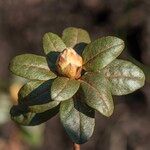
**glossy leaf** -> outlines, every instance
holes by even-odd
[[[94,130],[95,122],[94,115],[94,111],[90,108],[84,103],[79,99],[73,100],[74,99],[69,99],[69,100],[61,102],[60,111],[60,115],[61,121],[66,131],[69,136],[75,143],[82,144],[86,142],[92,135]]]
[[[144,64],[140,62],[134,58],[130,55],[127,55],[127,57],[129,60],[140,68],[142,68],[140,69],[144,72],[145,76],[145,79],[147,83],[150,83],[150,66]]]
[[[42,113],[34,113],[30,112],[27,108],[27,110],[23,110],[22,111],[21,106],[17,105],[19,106],[14,106],[12,107],[10,112],[12,120],[13,120],[17,123],[18,123],[22,125],[29,126],[33,126],[38,125],[45,122],[50,119],[57,114],[59,110],[59,106],[55,107],[54,108],[49,110]]]
[[[88,105],[102,114],[108,117],[112,115],[114,109],[113,100],[111,95],[111,91],[108,82],[108,80],[104,78],[105,77],[101,74],[93,73],[88,73],[84,75],[80,81],[81,82],[81,86],[80,91],[79,91],[82,96],[82,100],[84,100],[87,104]]]
[[[56,75],[49,69],[48,64],[45,57],[40,56],[32,54],[25,54],[17,56],[11,61],[10,66],[10,70],[16,75],[32,80],[47,80],[51,79],[56,78]]]
[[[62,38],[67,47],[71,47],[75,49],[79,54],[81,54],[84,48],[87,44],[91,42],[90,37],[87,31],[84,30],[80,28],[70,27],[68,28],[66,28],[63,32],[63,34]]]
[[[116,37],[109,36],[107,37],[100,38],[91,43],[86,46],[84,50],[82,55],[83,57],[84,64],[83,64],[85,69],[89,71],[99,71],[110,63],[117,57],[118,57],[124,48],[124,42],[120,39]]]
[[[51,98],[50,91],[52,83],[52,80],[50,80],[45,82],[43,81],[33,81],[29,82],[23,86],[19,92],[19,104],[24,104],[28,106],[31,112],[35,112],[38,113],[46,111],[52,108],[57,106],[60,103],[57,101],[53,101]]]
[[[81,83],[76,80],[67,78],[68,77],[59,77],[55,79],[52,85],[51,92],[51,98],[54,100],[59,101],[63,101],[69,99],[76,93],[79,88],[80,84]]]
[[[55,52],[62,52],[66,47],[66,46],[62,40],[59,36],[50,32],[49,32],[45,34],[43,38],[43,45],[44,51],[46,55],[49,54],[49,53],[54,51]]]
[[[111,88],[113,96],[114,95],[123,95],[131,93],[140,88],[144,85],[145,81],[145,76],[142,70],[138,67],[132,63],[128,61],[117,59],[111,63],[111,64],[106,67],[104,71],[105,73],[105,75],[109,80],[111,84]]]

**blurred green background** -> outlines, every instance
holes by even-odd
[[[0,0],[0,83],[0,150],[72,150],[72,144],[61,125],[58,116],[57,116],[40,126],[27,128],[18,126],[9,119],[9,109],[12,104],[16,103],[16,93],[25,81],[19,78],[12,76],[8,70],[9,61],[15,56],[19,54],[28,53],[43,54],[42,49],[42,37],[45,32],[53,32],[61,35],[62,30],[70,26],[78,27],[86,29],[90,33],[92,40],[103,36],[110,35],[117,36],[125,40],[126,48],[120,57],[131,61],[135,63],[143,69],[146,75],[146,83],[144,87],[130,95],[118,97],[114,97],[115,105],[115,111],[112,117],[106,118],[99,114],[96,114],[96,126],[94,134],[90,141],[80,147],[83,150],[150,150],[150,103],[150,51],[150,0],[68,0]]]

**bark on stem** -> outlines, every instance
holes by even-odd
[[[80,145],[75,143],[74,142],[73,149],[74,150],[80,150]]]

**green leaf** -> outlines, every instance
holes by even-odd
[[[9,112],[9,111],[11,104],[10,97],[7,93],[3,92],[0,91],[0,126],[4,124],[9,121],[10,121]]]
[[[76,93],[79,88],[80,84],[81,83],[76,80],[65,77],[59,77],[55,79],[52,85],[51,90],[51,98],[54,100],[59,101],[63,101],[69,99]]]
[[[20,90],[18,94],[20,104],[21,103],[25,103],[29,105],[31,105],[35,103],[39,103],[37,102],[41,101],[42,105],[44,101],[45,102],[45,100],[43,98],[43,97],[39,99],[39,101],[34,99],[38,98],[40,96],[44,95],[44,97],[47,93],[47,95],[46,99],[50,99],[50,87],[52,83],[52,80],[47,80],[49,81],[31,81],[25,84]],[[35,101],[32,101],[33,100]]]
[[[19,127],[21,136],[23,138],[22,140],[26,142],[29,146],[36,148],[40,147],[41,146],[42,146],[44,138],[44,135],[43,137],[45,127],[43,123],[42,125],[35,126],[29,127],[31,126],[21,126]]]
[[[55,107],[54,108],[49,110],[42,113],[33,113],[28,110],[29,109],[25,110],[25,108],[24,109],[24,110],[21,108],[21,106],[18,105],[19,106],[14,106],[12,107],[10,112],[11,116],[11,119],[17,123],[21,124],[22,125],[29,126],[33,126],[38,125],[45,122],[50,119],[57,114],[59,110],[59,106]],[[24,106],[22,106],[22,107],[26,107]]]
[[[49,54],[49,53],[54,51],[55,52],[62,52],[66,47],[66,46],[60,37],[58,35],[48,32],[50,33],[46,33],[43,38],[43,45],[44,51],[46,55]]]
[[[91,42],[88,32],[80,28],[70,27],[68,28],[67,28],[63,31],[63,35],[62,38],[67,47],[71,47],[75,49],[79,54],[81,54],[84,48],[87,44]]]
[[[113,100],[111,95],[111,91],[109,86],[108,81],[102,74],[92,73],[88,73],[83,76],[82,77],[80,81],[81,83],[81,87],[79,91],[82,96],[82,100],[84,100],[87,104],[88,105],[102,114],[108,117],[112,115],[114,109]]]
[[[52,107],[56,107],[59,103],[58,101],[54,101],[51,99],[50,88],[51,90],[52,80],[50,80],[45,82],[43,81],[33,81],[29,82],[23,86],[19,92],[18,96],[19,98],[19,104],[24,104],[28,106],[31,112],[40,113],[48,110],[54,108]]]
[[[50,102],[43,104],[37,105],[29,106],[29,110],[32,112],[39,113],[41,113],[48,110],[53,108],[57,106],[57,104],[58,106],[60,102],[58,101],[50,101]]]
[[[63,125],[66,131],[69,136],[75,143],[82,144],[88,141],[88,140],[92,135],[94,130],[95,122],[94,115],[94,111],[90,108],[84,103],[79,99],[69,99],[69,100],[61,102],[60,111],[60,118]]]
[[[120,39],[116,37],[109,36],[107,37],[100,38],[98,39],[86,46],[82,54],[84,63],[83,64],[84,68],[88,71],[99,71],[110,63],[117,57],[118,57],[124,48],[124,42]]]
[[[138,67],[132,63],[128,61],[117,59],[116,59],[109,65],[104,69],[105,76],[108,78],[111,84],[111,88],[113,96],[114,95],[123,95],[131,93],[136,90],[140,88],[144,85],[145,81],[145,76],[142,70]]]
[[[17,56],[11,61],[10,66],[10,70],[16,75],[32,80],[47,80],[51,79],[56,78],[56,75],[49,69],[48,64],[45,57],[40,56],[32,54],[25,54]]]
[[[39,104],[43,104],[50,101],[51,97],[50,96],[50,89],[52,82],[52,80],[47,80],[49,81],[44,82],[46,81],[31,81],[25,84],[20,90],[18,94],[19,99],[19,103],[21,104],[25,104],[29,106],[32,105]]]
[[[143,71],[145,75],[146,80],[145,78],[146,82],[150,83],[150,66],[143,64],[142,63],[138,61],[130,55],[128,55],[127,58],[136,65],[143,70]]]

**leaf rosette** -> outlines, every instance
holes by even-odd
[[[79,28],[69,27],[63,31],[62,38],[53,33],[46,33],[43,38],[43,46],[45,57],[32,54],[25,54],[17,56],[10,62],[10,69],[12,73],[25,78],[29,80],[20,90],[18,94],[18,105],[12,107],[10,113],[13,120],[20,124],[30,126],[41,124],[54,116],[59,112],[61,122],[67,133],[74,142],[80,144],[87,142],[93,133],[95,124],[95,111],[107,117],[111,116],[114,110],[113,95],[123,95],[131,93],[143,86],[145,81],[145,76],[142,70],[131,62],[125,60],[115,59],[120,55],[124,48],[124,41],[118,38],[111,36],[103,37],[91,42],[89,35],[85,30]],[[59,70],[57,69],[59,64]]]

